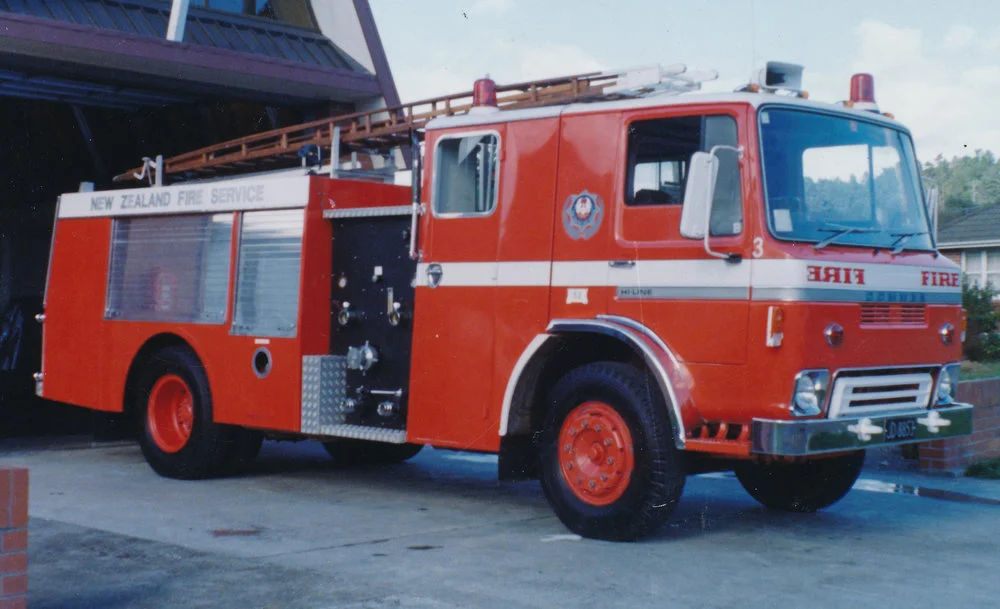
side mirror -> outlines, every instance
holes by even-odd
[[[680,232],[683,237],[693,239],[704,239],[708,233],[711,207],[713,202],[719,168],[718,158],[710,152],[695,152],[692,156],[689,164],[680,223]]]
[[[935,240],[937,237],[939,206],[939,202],[940,192],[938,186],[932,186],[927,192],[926,198],[928,215],[931,220],[933,233]]]

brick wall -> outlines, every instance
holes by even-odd
[[[28,520],[28,469],[0,469],[0,609],[23,609],[27,608],[28,558],[27,552]]]
[[[975,408],[973,419],[973,433],[969,436],[942,440],[919,445],[919,464],[922,472],[954,475],[962,473],[969,464],[980,461],[1000,457],[1000,379],[986,379],[982,380],[960,382],[956,400],[973,404]]]
[[[947,251],[940,251],[944,256],[957,264],[961,265],[961,250],[951,250]]]

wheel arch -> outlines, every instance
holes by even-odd
[[[551,322],[545,332],[535,337],[525,349],[512,371],[504,396],[499,431],[501,438],[499,473],[502,480],[534,477],[537,473],[534,454],[534,438],[541,427],[546,389],[572,368],[595,361],[612,361],[629,362],[645,368],[654,378],[661,392],[674,433],[674,443],[679,450],[684,448],[685,427],[681,407],[689,401],[686,388],[690,384],[683,382],[689,375],[663,341],[645,326],[631,319],[612,316],[599,316],[595,319],[558,319]]]
[[[200,364],[201,359],[189,341],[174,333],[165,332],[150,337],[137,351],[133,357],[126,375],[124,388],[122,397],[123,413],[132,415],[135,402],[133,393],[136,389],[144,367],[153,355],[164,348],[175,346],[189,349]]]

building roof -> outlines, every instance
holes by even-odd
[[[171,2],[151,0],[0,0],[0,95],[131,109],[199,98],[252,100],[276,104],[353,103],[382,96],[379,75],[373,74],[317,30],[266,19],[191,7],[183,43],[164,39]]]
[[[1000,245],[1000,203],[980,207],[961,216],[940,227],[938,232],[937,243],[939,249],[953,249],[976,246],[987,246]]]
[[[317,30],[299,27],[272,20],[217,11],[190,6],[185,33],[185,42],[216,48],[261,55],[301,63],[360,72],[366,71],[363,67]],[[28,16],[160,39],[165,38],[171,7],[171,3],[149,0],[0,0],[0,11]]]

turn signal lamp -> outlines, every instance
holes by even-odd
[[[946,345],[950,345],[954,341],[955,335],[955,329],[950,323],[946,323],[939,329],[939,334],[943,344]]]
[[[831,323],[824,329],[824,334],[826,341],[830,347],[840,347],[843,343],[845,334],[843,327],[836,323]]]
[[[871,74],[863,73],[855,74],[851,77],[850,96],[850,106],[857,109],[877,112],[879,111],[875,101],[874,79]]]
[[[782,309],[777,306],[769,306],[768,311],[767,331],[766,340],[766,346],[771,347],[780,347],[783,341],[784,323],[784,314]]]

